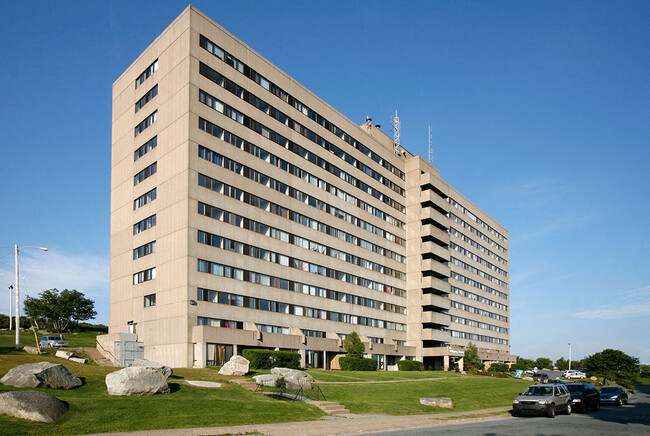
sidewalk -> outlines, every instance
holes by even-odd
[[[177,429],[149,431],[143,431],[128,433],[105,433],[93,436],[122,435],[144,436],[219,435],[261,434],[267,436],[313,436],[336,435],[353,435],[402,430],[440,425],[453,424],[455,420],[438,420],[437,418],[457,417],[460,421],[464,416],[508,411],[511,407],[499,407],[472,411],[422,415],[395,416],[379,415],[349,415],[345,418],[328,416],[316,421],[297,422],[221,427]],[[486,420],[504,419],[503,415],[488,417],[467,419]]]

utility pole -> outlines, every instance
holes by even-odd
[[[13,327],[13,320],[12,318],[13,314],[13,310],[12,306],[13,302],[13,285],[10,285],[9,288],[9,331],[11,331]]]
[[[568,343],[569,347],[569,370],[571,370],[571,361],[572,357],[571,348],[571,343]]]
[[[20,348],[20,336],[19,338],[20,330],[20,322],[19,315],[20,311],[19,292],[19,249],[18,244],[15,244],[15,290],[16,294],[15,301],[15,347],[18,351]]]

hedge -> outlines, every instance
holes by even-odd
[[[341,357],[339,360],[340,366],[342,370],[355,371],[377,371],[378,362],[374,359],[366,358]]]
[[[270,369],[276,367],[283,367],[295,369],[300,369],[300,364],[301,356],[297,353],[285,351],[261,350],[257,349],[245,349],[242,353],[243,357],[250,361],[249,369]]]
[[[400,360],[397,362],[398,368],[401,371],[422,371],[423,369],[423,363],[419,361],[413,360]]]

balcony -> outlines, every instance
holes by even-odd
[[[450,309],[451,305],[450,304],[450,299],[439,295],[433,294],[423,294],[422,296],[421,305],[425,307],[428,306],[444,309]]]
[[[448,232],[442,230],[435,226],[431,224],[426,224],[421,226],[420,236],[426,241],[433,241],[440,245],[448,246],[450,242],[450,236]],[[426,210],[433,212],[431,208],[427,208]],[[423,215],[425,210],[424,208],[422,211]]]
[[[434,277],[430,276],[426,277],[422,277],[421,286],[422,289],[432,289],[441,293],[445,293],[449,294],[451,292],[451,288],[450,283]]]
[[[441,213],[445,214],[449,212],[449,203],[441,197],[435,192],[431,190],[425,190],[421,192],[421,196],[420,200],[423,208],[431,206]]]
[[[435,341],[447,343],[451,340],[451,335],[449,331],[445,331],[434,329],[422,329],[422,339],[425,340]]]
[[[444,195],[448,194],[449,189],[448,185],[439,178],[428,172],[425,173],[420,175],[420,184],[423,189],[434,189],[438,191]]]
[[[439,228],[441,226],[447,228],[449,227],[449,218],[442,213],[440,211],[433,207],[423,205],[421,209],[421,214],[420,219],[426,224],[430,224],[432,221],[439,224]]]
[[[442,313],[430,311],[424,311],[422,314],[422,323],[429,323],[447,326],[447,328],[450,324],[450,315]]]
[[[437,244],[431,241],[427,241],[422,243],[421,247],[422,254],[425,259],[431,257],[447,262],[450,260],[450,253],[448,249],[444,248]]]
[[[421,270],[424,274],[424,272],[431,272],[434,276],[439,277],[443,277],[450,278],[450,270],[449,266],[432,259],[423,259],[421,262]]]

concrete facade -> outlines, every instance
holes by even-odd
[[[146,358],[174,367],[217,365],[246,347],[300,351],[304,365],[329,368],[330,359],[343,352],[343,337],[356,330],[366,344],[367,356],[378,359],[381,369],[395,369],[398,359],[417,359],[432,367],[447,368],[456,364],[464,348],[471,340],[489,361],[509,361],[508,232],[440,178],[437,168],[404,150],[396,154],[393,141],[369,120],[360,126],[355,124],[190,5],[113,84],[111,214],[111,282],[109,334],[98,339],[100,351],[109,357],[121,333],[134,333],[144,347]]]

